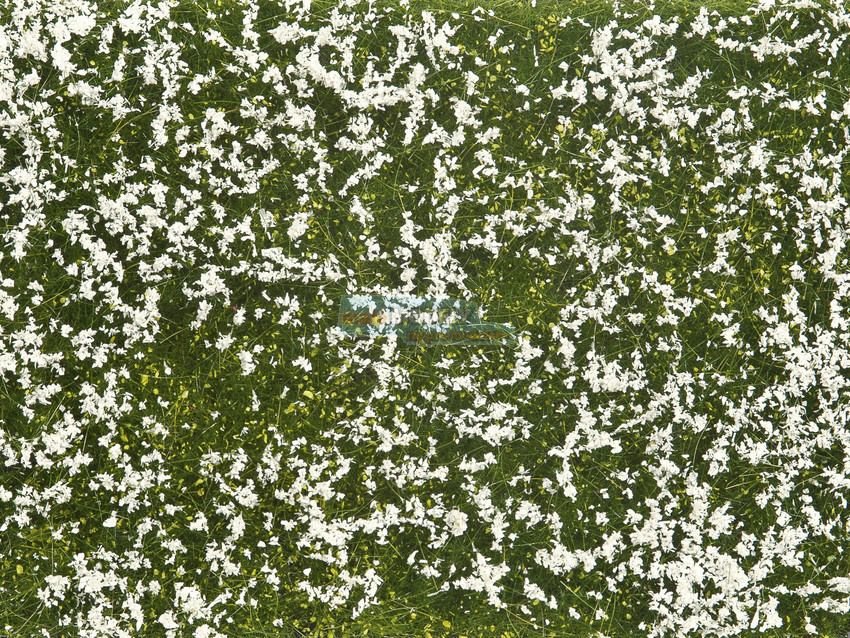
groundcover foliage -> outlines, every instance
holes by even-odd
[[[324,2],[109,2],[14,0],[0,9],[0,629],[15,636],[447,635],[836,635],[848,610],[848,556],[850,285],[846,247],[850,16],[839,3],[728,5],[721,12],[685,4],[673,6]],[[339,300],[346,294],[420,295],[475,300],[484,320],[514,326],[518,345],[418,348],[389,337],[354,340],[336,330]]]

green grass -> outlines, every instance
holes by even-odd
[[[709,21],[729,20],[726,32],[684,37],[701,12],[697,3],[501,2],[384,2],[347,8],[317,0],[301,26],[332,24],[332,11],[359,16],[344,32],[354,39],[349,91],[365,91],[364,74],[392,70],[400,37],[390,26],[422,24],[424,11],[456,28],[446,42],[460,49],[432,59],[422,41],[385,84],[406,87],[420,63],[423,121],[406,144],[408,101],[365,106],[310,75],[298,86],[299,42],[280,43],[270,32],[295,14],[285,3],[261,2],[245,33],[245,4],[229,2],[179,3],[135,32],[121,3],[98,3],[96,26],[64,44],[84,74],[64,74],[50,63],[53,40],[43,31],[46,59],[0,51],[3,85],[15,98],[0,108],[0,460],[0,634],[12,636],[419,636],[472,637],[710,635],[792,637],[844,635],[847,598],[828,584],[848,574],[846,495],[848,338],[845,125],[850,73],[833,7],[756,10],[741,2],[715,3]],[[338,337],[333,331],[342,295],[393,293],[473,299],[484,321],[513,325],[521,345],[426,348]],[[614,51],[629,49],[636,69],[654,60],[657,86],[608,72],[613,59],[594,58],[594,36],[610,25]],[[758,55],[753,49],[766,36],[792,44],[819,28],[837,43],[834,56],[818,37],[798,53]],[[492,598],[473,583],[477,554],[509,567]],[[0,9],[11,42],[50,12],[21,7]],[[468,515],[466,532],[438,542],[442,516],[436,505]],[[679,31],[636,45],[643,23],[656,14]],[[361,111],[372,120],[365,154],[345,146]],[[782,626],[750,629],[750,620],[772,597]],[[182,586],[196,587],[208,608],[178,610]],[[475,107],[456,146],[445,146],[460,125],[453,99]],[[692,563],[705,572],[690,604],[683,580]],[[319,63],[345,73],[346,57],[326,45]],[[559,570],[545,555],[560,548],[577,558],[577,566]],[[340,590],[348,577],[357,583],[333,605],[309,588]],[[586,80],[586,100],[552,94]],[[69,585],[47,596],[47,575],[67,578]],[[598,552],[620,534],[621,542],[583,565],[584,552]],[[494,511],[505,513],[504,538],[495,537]],[[525,579],[543,589],[546,602],[528,596]],[[731,590],[735,567],[748,572],[739,590]],[[658,534],[638,534],[647,520],[657,520]],[[757,144],[773,154],[759,169]],[[663,586],[671,596],[659,609],[656,595]],[[171,611],[182,627],[166,630]],[[304,233],[290,232],[303,213]],[[818,606],[832,596],[837,612]],[[349,182],[366,165],[372,174]]]

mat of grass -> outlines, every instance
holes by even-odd
[[[690,4],[454,2],[38,2],[0,7],[0,634],[12,636],[432,636],[838,636],[848,615],[848,372],[850,365],[847,180],[850,15],[837,3]],[[416,347],[390,336],[355,341],[336,329],[340,300],[350,294],[449,297],[476,302],[482,321],[513,326],[518,344]]]

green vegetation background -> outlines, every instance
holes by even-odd
[[[203,454],[244,449],[255,462],[274,435],[326,447],[328,424],[362,409],[362,399],[381,382],[375,368],[337,359],[310,336],[335,324],[338,299],[348,292],[341,283],[320,279],[310,284],[280,283],[265,287],[271,296],[297,293],[302,303],[299,317],[323,313],[314,326],[254,325],[250,312],[264,304],[251,277],[229,279],[231,304],[214,307],[199,333],[193,334],[181,289],[198,265],[182,264],[159,287],[163,320],[161,338],[97,369],[86,369],[85,380],[99,386],[113,369],[128,365],[133,396],[152,405],[165,398],[164,411],[174,429],[163,443],[129,420],[118,427],[122,449],[132,456],[157,448],[170,466],[170,480],[158,487],[165,501],[207,511],[214,496],[212,479],[197,472]],[[548,93],[562,61],[575,68],[590,45],[588,29],[558,24],[567,15],[601,26],[614,17],[614,7],[600,2],[518,2],[412,1],[411,12],[433,11],[439,23],[457,13],[461,26],[453,40],[489,63],[476,71],[491,102],[478,118],[502,128],[500,152],[517,159],[517,178],[529,170],[552,191],[535,195],[551,202],[564,183],[594,195],[603,212],[612,186],[569,163],[587,157],[586,140],[559,128]],[[279,590],[232,613],[240,636],[583,636],[599,630],[617,638],[638,635],[637,623],[647,620],[647,592],[635,585],[602,602],[611,619],[590,625],[572,620],[564,609],[589,603],[580,593],[607,585],[593,572],[563,583],[564,598],[558,611],[539,610],[551,624],[537,629],[518,613],[494,611],[480,598],[459,591],[431,598],[407,574],[406,553],[390,545],[371,547],[363,554],[397,566],[398,579],[381,588],[381,604],[353,622],[346,607],[332,613],[294,588],[299,550],[284,536],[269,558],[284,569]],[[658,389],[672,367],[715,380],[696,400],[706,417],[720,413],[720,397],[745,393],[752,381],[740,376],[744,370],[763,380],[781,373],[770,361],[727,349],[723,359],[705,359],[721,330],[707,320],[714,313],[740,311],[747,340],[758,339],[752,312],[788,279],[788,267],[760,237],[779,222],[778,240],[793,248],[792,228],[755,203],[737,223],[755,252],[729,248],[738,276],[704,273],[700,290],[686,289],[705,303],[675,328],[689,350],[676,362],[672,353],[652,348],[671,326],[609,334],[590,331],[576,354],[577,361],[592,347],[610,354],[644,350],[644,364]],[[319,262],[324,254],[343,258],[361,287],[401,285],[397,270],[364,259],[363,235],[396,238],[404,209],[428,231],[440,231],[439,221],[422,214],[416,203],[423,194],[402,189],[433,169],[435,148],[401,147],[401,121],[391,112],[371,111],[395,159],[392,180],[386,171],[350,190],[381,213],[368,231],[338,212],[344,201],[322,194],[300,208],[317,210],[302,244],[291,243],[283,228],[266,233],[255,227],[259,250],[280,245],[291,255]],[[593,274],[527,257],[529,248],[564,249],[544,234],[519,238],[505,233],[506,245],[497,258],[479,247],[462,252],[471,291],[491,310],[485,320],[512,324],[535,336],[549,334],[566,299],[579,297],[618,269],[614,261]],[[33,592],[42,585],[38,572],[16,558],[49,548],[54,563],[69,563],[78,550],[124,551],[122,533],[139,522],[131,514],[114,529],[103,529],[99,503],[72,501],[53,509],[52,521],[81,524],[73,541],[54,542],[46,525],[0,535],[0,627],[11,625],[15,636],[46,626],[53,636],[74,634],[57,623],[62,610],[33,606]],[[664,250],[659,236],[644,248],[623,214],[603,214],[586,229],[592,237],[616,237],[633,261],[655,271],[677,291],[689,287],[689,274],[706,261],[706,243],[696,229],[721,232],[712,206],[721,195],[702,196],[688,171],[673,171],[649,184],[623,186],[621,197],[670,213],[676,220],[663,234],[675,240],[675,253]],[[152,152],[146,135],[155,113],[142,112],[116,124],[83,106],[78,96],[59,113],[66,152],[76,154],[78,164],[62,180],[68,195],[62,206],[94,205],[86,186],[89,176],[111,172],[121,150],[131,164],[151,155],[169,188],[180,188],[179,158],[171,145]],[[769,60],[755,67],[747,55],[723,52],[711,44],[677,40],[676,66],[682,79],[707,66],[713,74],[707,101],[724,110],[729,88],[746,76],[751,86],[788,77],[789,93],[808,90],[798,70]],[[18,263],[4,256],[1,271],[24,289],[28,281],[40,281],[45,290],[39,312],[79,327],[100,327],[108,319],[104,309],[67,301],[74,284],[46,251]],[[637,432],[618,457],[583,455],[574,465],[580,496],[588,507],[626,463],[638,462],[645,442]],[[817,118],[776,114],[753,104],[751,139],[777,138],[788,155],[800,154],[811,142]],[[249,308],[249,320],[235,334],[249,346],[261,345],[281,362],[278,367],[262,365],[254,377],[242,377],[238,361],[209,347],[204,330],[212,341],[232,319],[233,307]],[[404,349],[411,382],[406,394],[377,407],[391,416],[393,408],[440,386],[437,362],[472,356],[466,351]],[[209,193],[234,217],[252,203],[294,202],[298,194],[290,177],[304,167],[294,150],[254,194],[235,201]],[[571,414],[554,415],[551,408],[566,391],[560,379],[535,361],[531,376],[505,391],[505,397],[524,397],[532,381],[540,378],[547,393],[522,404],[521,416],[533,423],[569,421]],[[657,150],[656,132],[607,115],[589,103],[570,113],[575,130],[592,132],[601,147],[612,131],[636,134]],[[12,436],[35,437],[52,417],[55,406],[37,406],[37,416],[26,421],[15,408],[26,399],[23,389],[3,384],[0,421]],[[510,490],[498,477],[511,475],[563,439],[563,429],[508,447],[494,472],[494,490]],[[700,165],[706,183],[718,172],[713,147],[684,127],[672,161]],[[200,119],[208,108],[237,109],[242,96],[224,82],[185,101],[182,109]],[[809,267],[800,306],[813,324],[823,320],[827,298],[835,287]],[[736,517],[749,517],[758,528],[771,524],[748,496],[758,478],[751,485],[715,484],[717,497],[737,503]],[[632,17],[617,18],[622,29],[657,14],[681,16],[684,25],[699,12],[697,3],[677,2],[631,8]],[[316,91],[317,126],[331,140],[341,134],[340,104],[330,91]],[[505,200],[455,218],[457,231],[479,229],[486,215],[531,203],[519,187]],[[790,627],[772,636],[804,636],[800,619],[807,613],[836,638],[843,622],[812,610],[784,608]],[[443,95],[463,95],[465,79],[448,71],[426,81]],[[497,349],[481,351],[480,375],[507,373],[510,362]],[[193,550],[181,558],[188,574],[204,566],[202,534],[184,540]],[[350,495],[335,506],[340,513],[364,511],[358,476],[351,475]],[[176,19],[204,27],[207,2],[181,4]],[[650,316],[663,310],[658,299],[640,296],[639,281],[631,281],[634,308]],[[699,436],[686,432],[676,441],[682,454],[697,459],[706,449]],[[500,29],[516,47],[507,57],[493,53],[486,39]],[[439,452],[449,464],[473,450],[441,438]],[[206,69],[221,50],[197,41],[198,69]],[[375,33],[367,47],[379,60],[392,55],[383,34]],[[805,584],[809,574],[788,570],[774,578],[791,588]],[[136,100],[151,89],[132,77],[120,89]],[[723,15],[739,15],[747,8],[737,1],[712,5]],[[312,371],[300,373],[286,364],[301,355],[312,361]],[[223,34],[239,34],[242,25],[220,17],[216,24]],[[135,294],[143,285],[128,267],[122,287]],[[153,557],[156,573],[174,579],[164,554]],[[275,24],[281,17],[263,3],[258,24]],[[560,152],[541,155],[541,147],[561,132]],[[98,461],[68,483],[79,484],[101,471]],[[747,182],[726,185],[724,194],[758,185],[758,174]],[[518,96],[506,79],[508,72],[532,92]],[[495,15],[476,22],[471,13],[476,6],[494,9]],[[82,377],[62,389],[69,401],[80,393]],[[585,542],[578,521],[564,521],[578,544]],[[648,476],[635,498],[650,497],[657,488]],[[325,0],[313,2],[313,13],[326,14],[336,5]],[[262,48],[274,56],[282,47],[264,34]],[[850,69],[831,67],[832,77],[850,83]],[[247,538],[264,523],[246,515]],[[474,185],[469,173],[458,172],[459,190]],[[33,245],[39,245],[39,233],[63,234],[49,225],[34,232]],[[843,101],[827,86],[829,103],[840,111]],[[269,618],[290,618],[290,627],[272,628]],[[66,89],[55,75],[39,88]],[[469,539],[462,539],[446,551],[467,552]],[[144,636],[164,635],[160,627],[145,625]],[[835,546],[810,549],[824,556],[836,555]],[[7,163],[24,150],[7,146]],[[353,165],[357,157],[341,155],[332,160]],[[173,517],[174,527],[187,525],[182,512]],[[4,327],[8,333],[23,327],[22,319]],[[715,374],[731,379],[720,390]],[[644,397],[634,396],[633,410],[639,410]],[[835,543],[847,547],[843,529]],[[534,106],[527,112],[520,108],[527,98]],[[847,555],[836,559],[850,571]],[[456,388],[459,403],[470,398]],[[343,186],[329,181],[331,194]],[[89,432],[92,441],[108,432]],[[66,245],[66,255],[83,248]],[[267,97],[270,111],[281,106]],[[261,408],[252,409],[252,392]]]

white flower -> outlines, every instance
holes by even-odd
[[[504,608],[505,604],[499,599],[498,595],[503,588],[495,584],[509,572],[510,568],[504,563],[498,566],[490,564],[488,559],[479,553],[477,553],[474,572],[472,576],[462,578],[455,582],[455,586],[473,591],[487,592],[489,605],[499,608]]]
[[[555,541],[551,550],[538,550],[535,555],[535,562],[539,565],[548,569],[556,575],[560,575],[570,571],[579,565],[579,561],[575,554],[569,551],[564,545],[559,542]]]
[[[252,491],[253,483],[249,478],[250,485],[242,486],[241,488],[237,489],[234,495],[235,500],[241,505],[245,507],[252,508],[256,506],[259,502],[259,497]]]
[[[573,82],[573,87],[571,91],[565,95],[567,97],[577,101],[577,106],[586,103],[587,89],[587,85],[586,81],[579,79],[575,79]]]
[[[172,612],[165,612],[159,616],[158,621],[165,629],[169,630],[178,628],[179,626],[175,621],[174,617]]]
[[[194,620],[200,617],[206,617],[205,610],[205,601],[199,590],[193,586],[185,586],[181,583],[177,583],[176,588],[176,598],[180,603],[182,610],[188,614],[190,620]]]
[[[223,352],[233,344],[235,340],[231,335],[221,335],[215,344],[216,348]]]
[[[312,371],[312,366],[309,360],[302,356],[298,358],[293,361],[293,365],[303,368],[307,372]]]
[[[459,510],[453,508],[446,516],[446,521],[453,536],[461,536],[467,529],[467,524],[468,516]]]
[[[308,213],[298,213],[293,220],[291,226],[287,232],[287,233],[291,240],[296,240],[302,236],[307,231],[309,227],[307,220],[310,216]]]
[[[236,540],[242,536],[246,527],[243,517],[242,517],[241,513],[232,519],[228,525],[228,527],[231,531],[231,534],[228,538],[232,540]]]
[[[62,73],[61,78],[63,79],[76,71],[76,66],[70,62],[71,58],[70,52],[59,44],[56,44],[51,51],[54,66]]]
[[[827,582],[833,590],[840,593],[850,593],[850,578],[844,577],[834,577]]]
[[[194,633],[194,638],[223,638],[223,635],[221,633],[217,632],[208,624],[204,624],[197,627]]]
[[[117,524],[117,519],[114,514],[107,519],[102,523],[103,527],[110,528],[114,528]]]
[[[37,31],[30,29],[25,32],[18,43],[18,47],[16,53],[17,57],[25,57],[31,55],[42,62],[46,61],[46,50],[44,45],[41,40]]]
[[[268,33],[281,44],[286,44],[291,41],[296,41],[300,36],[301,29],[299,28],[298,24],[281,23],[278,27],[269,31]]]
[[[254,361],[253,355],[249,352],[245,351],[242,351],[238,353],[239,360],[242,367],[242,374],[247,375],[251,374],[256,368],[256,364]]]
[[[705,7],[701,7],[699,16],[691,23],[691,33],[685,37],[691,37],[695,34],[703,37],[712,29],[708,19],[708,11]]]
[[[208,531],[208,526],[206,517],[203,513],[199,513],[197,517],[189,524],[189,529],[195,531]]]
[[[68,29],[72,34],[84,36],[97,24],[93,17],[89,16],[78,15],[68,19],[66,24]]]
[[[524,577],[524,593],[531,599],[546,602],[545,594],[540,586],[529,581],[528,577]]]

